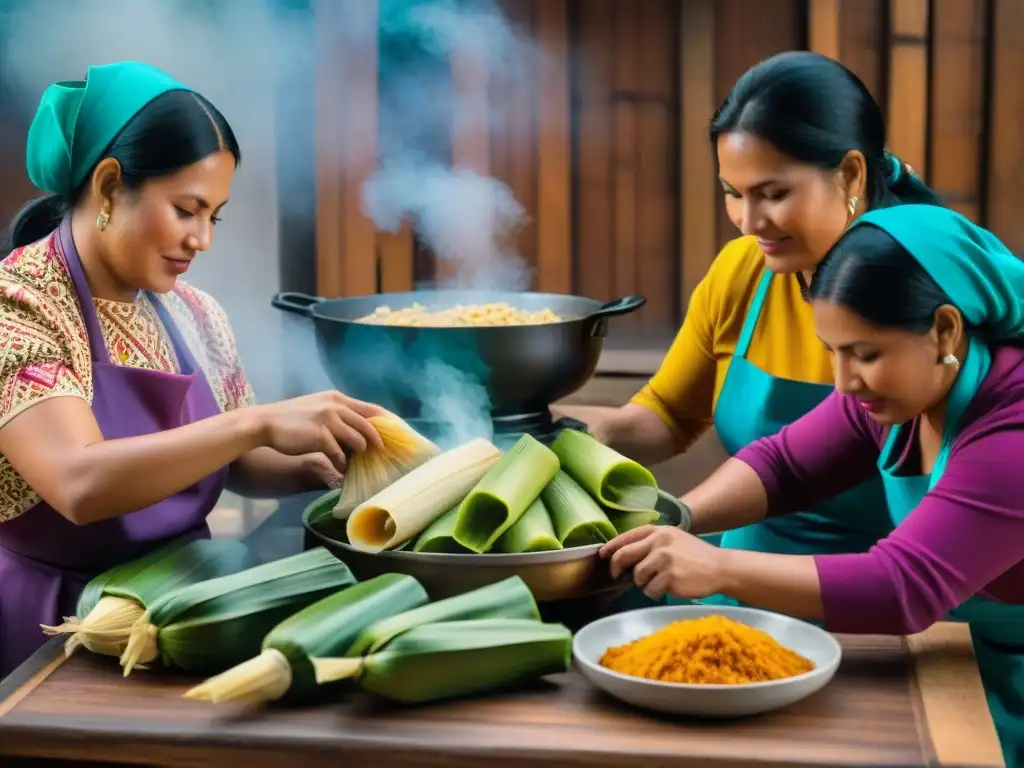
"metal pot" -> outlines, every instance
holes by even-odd
[[[433,601],[456,595],[514,576],[521,577],[537,599],[542,611],[550,619],[574,624],[573,616],[582,616],[588,621],[608,611],[633,585],[631,573],[613,581],[608,564],[599,557],[600,543],[560,550],[520,554],[485,553],[472,554],[419,553],[408,550],[392,550],[374,554],[359,550],[348,543],[344,522],[336,520],[310,505],[303,514],[303,524],[310,537],[310,545],[325,547],[350,568],[358,580],[364,581],[385,573],[405,573],[419,580]],[[689,530],[692,521],[688,510],[676,497],[661,489],[656,507],[661,517],[656,524]]]
[[[485,407],[496,417],[539,412],[582,387],[594,373],[601,354],[608,318],[636,311],[647,302],[643,296],[628,296],[609,303],[571,295],[523,292],[432,290],[381,294],[331,300],[299,293],[278,293],[271,302],[275,308],[312,319],[322,365],[334,385],[352,397],[376,402],[407,418],[420,416],[430,395],[424,394],[433,381],[449,397],[475,397],[451,383],[456,379],[487,394]],[[501,302],[526,310],[549,309],[566,320],[534,325],[471,327],[416,327],[379,325],[356,322],[384,304],[394,310],[419,304],[429,309]]]

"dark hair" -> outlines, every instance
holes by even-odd
[[[106,149],[101,158],[114,157],[120,164],[123,183],[130,189],[136,189],[150,179],[172,174],[222,149],[227,149],[234,156],[236,166],[241,162],[241,152],[236,138],[226,119],[209,101],[194,92],[179,90],[162,94],[149,103],[128,122]],[[3,253],[39,240],[58,227],[64,214],[78,203],[88,186],[92,173],[91,169],[85,180],[71,195],[48,195],[29,202],[14,216],[7,229]]]
[[[828,170],[836,170],[850,150],[860,150],[865,157],[867,168],[867,205],[871,208],[881,208],[904,203],[942,204],[930,188],[898,162],[893,163],[885,148],[886,129],[881,109],[861,80],[843,65],[831,58],[808,51],[792,51],[776,55],[752,67],[741,76],[715,114],[710,125],[710,137],[713,147],[721,135],[734,132],[748,132],[765,140],[790,158]]]
[[[954,303],[930,276],[915,258],[886,232],[876,226],[864,223],[850,230],[837,242],[817,267],[809,288],[810,298],[832,301],[852,310],[873,325],[924,334],[933,327],[935,312],[940,306]]]

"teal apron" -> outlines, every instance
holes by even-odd
[[[703,538],[724,548],[779,554],[805,555],[865,552],[880,539],[888,535],[892,529],[880,479],[875,477],[809,510],[767,519],[752,525]],[[760,281],[744,322],[714,413],[715,429],[729,456],[761,438],[775,434],[819,405],[834,389],[832,385],[797,381],[771,376],[749,362],[746,357],[774,275],[766,269]],[[715,595],[698,601],[713,604],[739,605],[737,601],[722,595]]]
[[[1024,768],[1024,606],[1006,604],[974,595],[949,613],[947,619],[969,623],[980,674],[986,693],[988,703],[1000,740],[1006,765],[1010,768]],[[898,525],[918,506],[925,495],[940,479],[947,464],[952,442],[960,427],[959,423],[988,372],[991,362],[990,350],[982,343],[972,339],[964,365],[949,395],[947,418],[939,454],[930,475],[899,476],[894,474],[898,463],[900,425],[891,429],[880,455],[878,465],[881,472],[893,525]]]

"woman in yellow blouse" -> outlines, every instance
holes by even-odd
[[[934,194],[885,149],[885,128],[881,110],[858,78],[836,61],[810,52],[787,52],[762,62],[741,76],[710,124],[728,214],[743,236],[727,244],[692,295],[684,323],[658,372],[630,402],[607,417],[594,431],[599,440],[636,459],[652,465],[685,451],[712,425],[730,455],[758,438],[770,435],[815,407],[834,387],[830,355],[817,337],[805,292],[818,263],[851,222],[867,210],[913,202],[939,204]],[[784,554],[864,552],[891,529],[880,481],[876,478],[814,509],[730,531],[720,537],[719,546]]]

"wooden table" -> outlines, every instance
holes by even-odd
[[[0,685],[0,755],[173,766],[363,766],[416,767],[609,766],[758,766],[832,765],[839,766],[999,766],[1002,762],[965,627],[945,623],[912,638],[842,636],[845,658],[835,679],[822,693],[782,711],[740,721],[716,722],[662,718],[623,706],[597,691],[575,672],[550,678],[528,689],[415,708],[397,708],[357,691],[318,706],[247,713],[243,709],[188,701],[179,697],[189,682],[164,674],[139,672],[122,679],[115,660],[80,653],[65,662],[59,643],[51,642]]]

